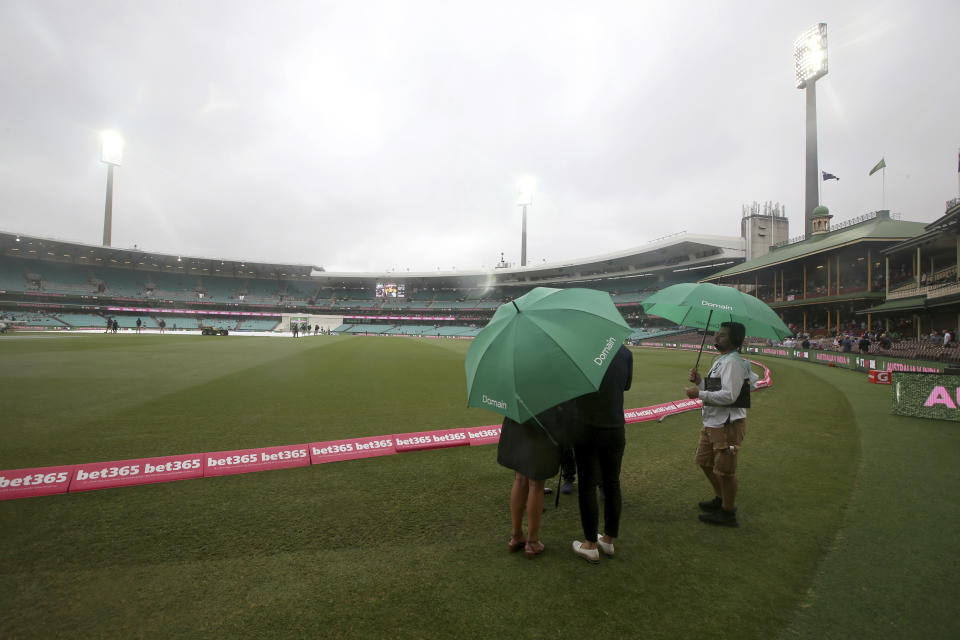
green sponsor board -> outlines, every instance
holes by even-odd
[[[933,373],[942,372],[946,365],[939,363],[894,358],[877,354],[868,354],[846,353],[823,350],[808,350],[780,347],[743,347],[743,353],[804,360],[809,362],[848,369],[867,371],[872,370],[900,371],[922,373]]]
[[[767,347],[747,345],[742,348],[743,355],[753,355],[800,360],[823,365],[859,371],[877,370],[895,372],[930,373],[942,373],[947,366],[954,366],[935,362],[897,358],[874,353],[867,354],[845,353],[827,350],[803,349],[783,347]],[[642,341],[638,346],[645,347],[697,350],[701,345],[661,341]],[[704,348],[705,357],[715,355],[714,348],[708,345]]]
[[[960,421],[960,376],[940,373],[926,373],[892,372],[892,414],[955,421]]]

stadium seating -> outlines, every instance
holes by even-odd
[[[91,328],[104,329],[107,320],[103,316],[95,314],[74,314],[60,313],[55,316],[61,321],[74,328]]]
[[[104,295],[132,298],[144,297],[144,285],[150,276],[146,272],[132,271],[121,269],[112,269],[98,266],[91,269],[95,279],[103,283],[105,288]]]
[[[240,320],[236,325],[234,330],[239,331],[273,331],[276,327],[279,321],[276,319],[245,319]]]
[[[349,333],[367,333],[382,334],[394,326],[391,324],[356,324],[344,332]]]
[[[689,329],[681,328],[639,328],[634,330],[628,338],[630,340],[643,340],[648,339],[670,337],[674,338],[678,337],[682,334],[689,334]]]
[[[66,324],[55,317],[46,315],[30,313],[26,314],[17,313],[12,315],[10,322],[13,326],[20,325],[27,327],[67,328]]]

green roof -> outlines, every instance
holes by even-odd
[[[926,223],[893,220],[885,215],[879,216],[837,231],[815,236],[799,242],[774,249],[762,256],[727,269],[702,280],[706,282],[737,274],[750,272],[767,267],[795,260],[802,257],[827,251],[858,242],[865,241],[884,241],[899,242],[921,234],[925,231]]]
[[[880,291],[875,292],[859,291],[860,292],[849,293],[827,296],[811,297],[804,299],[799,297],[793,300],[771,302],[767,305],[774,309],[779,309],[787,307],[801,306],[866,299],[882,299],[884,294]]]
[[[854,313],[861,315],[869,313],[878,313],[902,310],[918,309],[925,307],[926,295],[921,295],[904,298],[889,300],[875,307],[857,311]]]

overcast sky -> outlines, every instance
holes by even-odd
[[[820,168],[841,178],[821,185],[821,200],[839,221],[882,208],[882,174],[866,175],[882,157],[886,159],[886,207],[910,220],[932,222],[957,195],[960,134],[960,70],[956,64],[960,5],[957,0],[805,2],[692,2],[354,1],[324,2],[2,0],[0,9],[0,230],[100,244],[107,168],[99,160],[98,132],[108,127],[122,133],[127,146],[115,179],[113,245],[189,255],[320,265],[331,271],[489,269],[501,256],[519,264],[521,217],[516,202],[517,179],[532,174],[538,186],[528,220],[528,263],[555,262],[628,249],[679,231],[738,236],[742,205],[767,200],[785,204],[792,237],[803,233],[805,93],[795,87],[792,52],[796,36],[818,21],[828,23],[830,73],[817,83]]]

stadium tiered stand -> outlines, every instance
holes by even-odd
[[[21,325],[29,327],[64,328],[68,327],[66,324],[55,317],[46,315],[34,314],[17,314],[12,320],[14,325]]]
[[[240,331],[273,331],[279,322],[275,319],[243,319],[237,323],[235,330]]]
[[[41,277],[39,290],[50,293],[67,294],[89,294],[97,292],[97,285],[92,283],[93,278],[87,270],[68,265],[49,262],[38,262],[25,265],[25,269],[29,269],[29,273]]]
[[[137,298],[144,297],[144,284],[149,274],[142,272],[97,267],[91,270],[95,277],[104,284],[104,295],[121,298]]]
[[[640,340],[669,337],[676,337],[680,335],[689,333],[689,330],[684,328],[668,328],[664,329],[652,328],[640,328],[634,330],[628,338],[630,340]]]
[[[343,331],[345,333],[352,333],[357,334],[362,333],[381,334],[392,328],[395,325],[389,324],[356,324]]]
[[[102,316],[94,314],[84,314],[60,313],[56,315],[61,321],[73,328],[89,328],[104,329],[107,320]]]
[[[212,301],[231,302],[237,300],[237,292],[239,288],[239,282],[235,279],[219,277],[204,277],[199,279],[199,287],[204,293],[203,300]]]
[[[138,318],[142,321],[141,328],[157,328],[158,326],[152,317],[144,316],[116,316],[117,323],[120,328],[136,328],[136,322]]]
[[[669,280],[675,269],[704,255],[729,254],[739,240],[697,237],[625,252],[601,256],[569,264],[548,264],[517,268],[503,263],[493,270],[409,273],[330,273],[319,267],[278,262],[264,263],[201,258],[93,245],[0,232],[0,314],[27,316],[35,328],[75,328],[100,329],[110,316],[126,329],[133,328],[139,315],[145,328],[156,328],[159,317],[164,319],[168,329],[194,329],[205,325],[237,331],[287,331],[292,321],[306,321],[328,328],[338,325],[338,333],[455,337],[474,336],[499,306],[525,294],[538,285],[554,287],[590,287],[610,291],[626,318],[641,321],[638,302],[656,286],[648,283]],[[406,298],[376,297],[377,290],[389,291],[394,283],[403,287]],[[655,262],[661,270],[651,278],[636,275],[643,270]],[[710,271],[689,271],[691,279]]]
[[[622,293],[612,294],[611,297],[615,304],[621,305],[630,303],[631,304],[638,304],[647,298],[650,294],[650,292],[635,292],[631,293]]]
[[[384,334],[389,335],[393,334],[400,335],[437,335],[437,329],[432,325],[397,325],[384,332]]]

